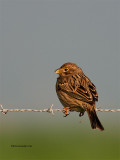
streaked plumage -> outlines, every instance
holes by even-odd
[[[95,85],[91,82],[89,78],[85,76],[81,68],[79,68],[76,64],[72,63],[65,63],[58,69],[56,71],[59,75],[59,77],[57,79],[56,86],[56,90],[58,97],[60,101],[64,107],[69,107],[70,111],[75,111],[80,112],[80,116],[84,114],[85,111],[87,111],[91,123],[91,127],[94,129],[99,128],[100,130],[104,130],[104,129],[97,116],[95,109],[95,102],[98,101],[98,96]]]

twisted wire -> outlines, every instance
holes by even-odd
[[[25,111],[32,112],[46,112],[50,113],[54,115],[54,112],[57,111],[62,111],[65,109],[61,109],[57,108],[53,109],[53,103],[49,108],[37,110],[38,109],[4,109],[2,105],[0,103],[0,108],[1,108],[0,112],[4,114],[7,114],[9,112],[27,112]],[[105,112],[120,112],[120,109],[101,109],[101,107],[97,107],[96,110],[96,111]]]

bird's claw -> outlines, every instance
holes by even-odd
[[[69,115],[68,110],[69,112],[69,107],[65,107],[62,112],[66,115],[63,116],[66,117]]]
[[[80,117],[84,115],[84,112],[80,112],[79,117],[80,115]]]
[[[70,114],[65,114],[64,117],[66,117]]]

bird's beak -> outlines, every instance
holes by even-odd
[[[55,73],[59,74],[60,72],[58,68],[55,72]]]

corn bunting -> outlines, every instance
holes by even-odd
[[[68,115],[68,110],[71,111],[75,111],[80,112],[80,116],[84,115],[84,112],[87,111],[88,117],[89,117],[92,129],[96,129],[97,128],[103,131],[104,129],[102,125],[97,116],[95,109],[95,102],[98,101],[98,96],[95,85],[93,84],[87,76],[85,76],[81,68],[79,68],[76,64],[72,63],[64,63],[60,68],[55,71],[59,76],[57,79],[56,86],[56,90],[58,97],[64,108],[63,110],[66,116]]]

